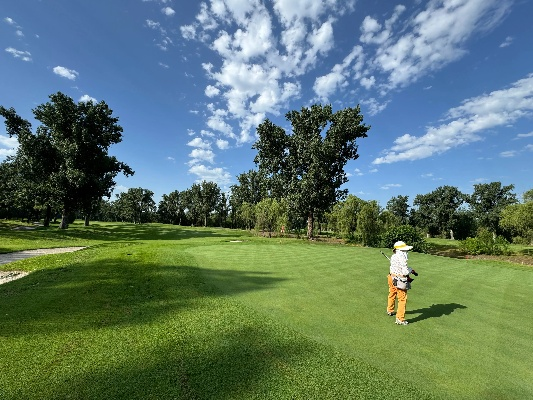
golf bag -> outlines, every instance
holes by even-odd
[[[404,278],[396,276],[395,275],[392,279],[392,282],[394,286],[398,289],[403,290],[407,290],[411,289],[411,282],[409,282],[408,278]]]

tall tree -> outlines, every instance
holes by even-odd
[[[332,211],[328,216],[328,219],[334,222],[334,226],[335,232],[339,233],[345,237],[353,237],[357,229],[357,224],[359,213],[366,202],[356,196],[349,194],[344,201],[340,201],[335,204]]]
[[[381,231],[381,226],[379,217],[381,211],[377,201],[373,201],[365,202],[359,213],[357,221],[357,231],[361,236],[363,246],[374,246],[378,244]]]
[[[430,235],[435,235],[440,234],[445,236],[453,230],[456,219],[456,215],[466,196],[458,190],[458,188],[450,186],[442,186],[425,195],[417,195],[413,202],[414,209],[412,213],[413,219],[416,226],[426,229]]]
[[[229,198],[229,203],[231,210],[232,225],[235,226],[242,207],[244,203],[254,205],[268,196],[268,183],[264,174],[254,170],[250,170],[246,173],[242,173],[236,177],[239,183],[230,187],[231,191]]]
[[[408,223],[409,217],[409,211],[408,196],[399,195],[391,198],[387,203],[386,209],[392,213],[396,217],[398,221],[397,220],[398,225],[403,225]]]
[[[499,223],[501,228],[511,232],[514,237],[519,236],[526,244],[533,245],[533,201],[529,201],[525,203],[508,205],[502,209]]]
[[[271,237],[273,231],[278,229],[282,224],[282,221],[286,221],[286,205],[283,200],[279,201],[274,198],[265,198],[255,205],[256,223],[256,228],[268,232],[269,237]]]
[[[220,195],[219,201],[215,206],[215,210],[219,224],[220,227],[224,227],[229,213],[229,202],[225,192],[224,194],[223,191]]]
[[[139,224],[151,221],[152,215],[155,211],[156,207],[153,198],[154,193],[148,189],[138,188],[131,188],[126,192],[119,193],[115,202],[118,212],[121,217],[121,220]]]
[[[286,114],[286,118],[291,124],[292,130],[289,134],[282,128],[274,124],[268,119],[258,126],[257,131],[259,138],[253,146],[258,152],[254,160],[259,167],[259,171],[265,173],[276,184],[272,187],[278,188],[283,187],[284,193],[280,196],[288,199],[291,212],[307,217],[307,238],[312,238],[315,217],[320,213],[328,211],[336,201],[345,197],[348,191],[339,189],[348,180],[344,168],[347,162],[358,158],[356,139],[367,137],[367,131],[371,128],[362,123],[363,119],[359,106],[345,109],[333,113],[331,106],[314,105],[309,108],[304,107],[299,111],[291,111]]]
[[[184,196],[178,191],[176,190],[168,194],[163,195],[158,207],[158,213],[160,221],[161,222],[174,224],[181,225],[185,207],[184,202]]]
[[[468,202],[479,226],[489,229],[494,234],[498,233],[500,215],[502,211],[506,206],[517,203],[516,195],[512,192],[514,189],[514,185],[502,186],[501,182],[493,182],[486,184],[475,184],[473,194],[468,198]]]
[[[533,201],[533,189],[531,189],[523,193],[523,201],[524,203],[531,202]]]
[[[43,124],[38,127],[35,136],[31,132],[31,124],[18,116],[13,109],[0,108],[0,113],[6,120],[7,131],[10,136],[16,135],[21,144],[16,154],[31,159],[32,165],[44,164],[47,179],[41,185],[50,195],[53,200],[61,205],[63,214],[60,228],[67,228],[68,214],[78,209],[88,215],[98,200],[104,196],[109,197],[115,184],[114,178],[121,172],[128,176],[134,173],[128,165],[107,154],[111,144],[119,143],[122,139],[122,129],[112,111],[103,100],[99,103],[87,102],[75,103],[71,98],[59,92],[49,96],[51,101],[40,105],[32,110],[36,120]],[[39,151],[31,151],[36,146]]]
[[[207,226],[207,222],[210,214],[215,211],[217,204],[219,204],[221,197],[221,191],[217,184],[213,182],[202,181],[201,183],[194,183],[185,193],[185,197],[187,206],[187,210],[190,218],[193,223],[201,223],[205,226]]]
[[[246,173],[239,174],[237,177],[239,184],[231,186],[232,195],[235,199],[235,204],[246,202],[252,204],[256,204],[268,195],[267,188],[267,181],[265,175],[262,173],[254,170],[250,170]]]

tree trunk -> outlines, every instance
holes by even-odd
[[[68,213],[66,209],[63,209],[62,213],[62,217],[61,222],[59,226],[59,229],[68,229]]]
[[[46,208],[45,217],[43,223],[43,224],[45,227],[49,227],[50,226],[51,214],[51,206],[49,205],[48,204]]]
[[[85,225],[86,227],[89,226],[90,222],[90,215],[88,214],[86,214],[85,217],[84,227]]]
[[[309,239],[309,240],[313,238],[313,231],[314,219],[313,212],[311,209],[308,214],[307,238]]]

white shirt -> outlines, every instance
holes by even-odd
[[[398,250],[391,256],[390,271],[391,275],[397,275],[406,276],[411,273],[412,269],[407,266],[407,253],[402,251]]]

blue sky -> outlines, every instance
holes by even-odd
[[[0,9],[0,105],[11,107],[37,127],[30,109],[48,101],[48,95],[61,91],[77,101],[105,100],[124,129],[122,142],[109,151],[136,170],[133,178],[117,177],[117,191],[140,187],[154,191],[156,203],[163,194],[184,190],[200,180],[216,181],[223,190],[228,190],[239,174],[255,168],[253,144],[256,126],[266,118],[288,129],[284,113],[317,103],[331,104],[335,110],[360,104],[365,123],[372,126],[367,137],[358,141],[360,158],[347,164],[349,192],[365,200],[378,200],[383,207],[392,196],[407,195],[411,204],[416,194],[426,194],[443,185],[457,186],[463,193],[472,193],[474,184],[498,181],[505,185],[514,184],[518,196],[533,186],[533,2],[526,0],[357,1],[353,0],[209,0],[201,2],[171,0],[85,1],[57,0],[3,0]],[[0,127],[0,160],[13,153],[17,142],[7,137],[3,123]]]

